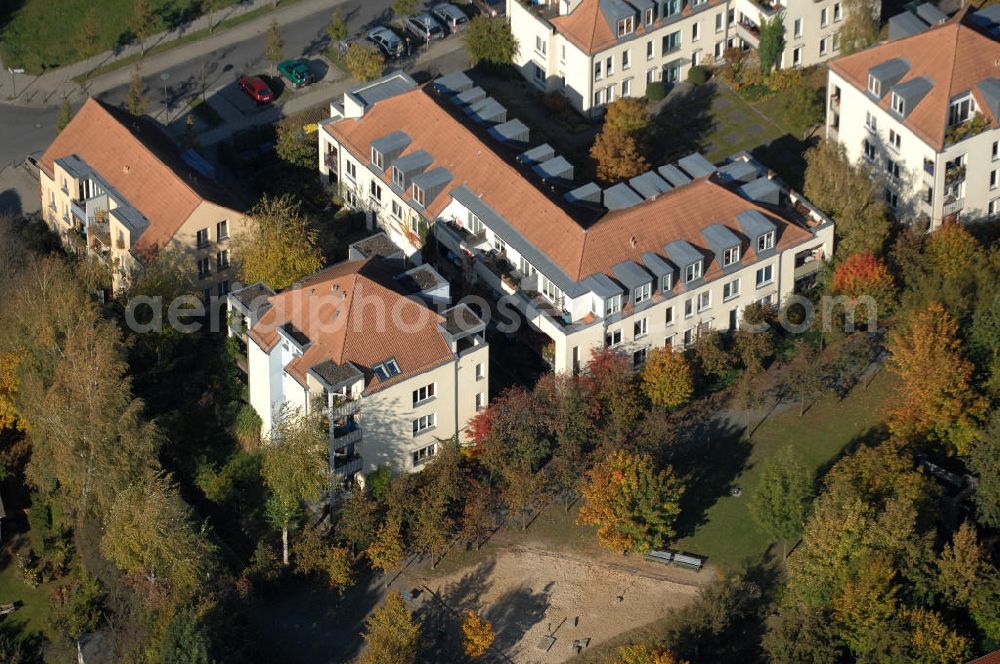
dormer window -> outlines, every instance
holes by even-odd
[[[758,237],[757,244],[757,253],[762,252],[773,248],[775,240],[775,233],[773,230]]]
[[[740,259],[740,247],[736,246],[724,250],[722,260],[723,267],[727,267],[734,264],[738,263]]]
[[[405,179],[403,173],[399,169],[394,167],[392,172],[393,174],[393,181],[396,186],[403,188]]]
[[[618,37],[622,37],[634,32],[635,26],[635,20],[633,16],[625,18],[618,21]]]
[[[371,152],[371,156],[372,164],[378,168],[384,170],[384,165],[383,156],[381,152],[374,148],[372,148]]]
[[[666,293],[672,291],[673,285],[673,274],[665,274],[661,279],[661,292]]]
[[[605,300],[605,316],[609,316],[622,310],[622,295],[616,295]]]
[[[633,290],[634,303],[638,304],[651,298],[651,291],[652,285],[647,283]]]
[[[685,274],[684,281],[686,285],[702,277],[702,261],[697,261],[697,262],[687,265],[685,269]]]
[[[881,82],[869,73],[868,80],[868,91],[876,96],[881,97]]]
[[[950,106],[949,119],[949,125],[955,125],[961,124],[971,119],[973,111],[972,99],[969,95],[963,98],[952,102]]]
[[[904,99],[900,95],[895,92],[892,93],[891,104],[892,110],[896,113],[901,116],[905,114],[905,103]]]
[[[655,19],[655,8],[652,7],[645,10],[645,23],[648,27],[648,25],[652,25]]]
[[[412,195],[413,199],[416,203],[422,207],[426,206],[425,205],[425,198],[424,191],[418,185],[414,184],[412,187]]]

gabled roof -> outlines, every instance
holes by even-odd
[[[90,97],[39,159],[40,166],[51,178],[55,161],[73,155],[94,171],[149,222],[136,243],[136,249],[152,249],[165,246],[200,204],[205,200],[238,211],[242,209],[240,202],[227,190],[200,175],[185,162],[178,148],[156,123],[145,117],[138,118]]]
[[[893,60],[904,61],[910,66],[898,83],[903,85],[912,80],[922,77],[931,83],[931,88],[908,113],[903,123],[930,146],[938,150],[944,147],[951,98],[971,91],[988,121],[996,128],[997,121],[977,86],[984,79],[1000,76],[1000,42],[976,28],[976,14],[969,14],[967,6],[944,24],[931,27],[924,31],[895,41],[885,42],[860,52],[831,61],[828,67],[859,90],[867,91],[869,71]],[[887,111],[891,108],[891,93],[884,89],[879,105]]]
[[[367,392],[378,390],[428,370],[455,357],[438,326],[446,322],[444,317],[416,301],[407,297],[395,277],[395,269],[379,257],[361,260],[346,261],[322,271],[269,298],[270,307],[249,331],[250,337],[268,353],[279,341],[279,329],[289,326],[310,342],[303,354],[289,362],[285,370],[303,385],[307,384],[306,374],[312,369],[318,375],[335,375],[334,366],[342,368],[352,365],[363,373]],[[371,369],[390,358],[395,359],[402,373],[385,380],[379,379]],[[396,316],[406,324],[402,325],[392,323]]]

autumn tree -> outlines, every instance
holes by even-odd
[[[492,16],[480,15],[473,18],[462,32],[461,38],[469,55],[472,66],[476,66],[482,63],[488,66],[498,69],[512,64],[520,49],[519,41],[512,33],[507,19],[502,16]]]
[[[665,347],[652,349],[642,370],[642,390],[654,405],[667,409],[674,409],[688,402],[693,392],[693,380],[691,368],[683,354],[675,352],[670,345]]]
[[[215,548],[208,539],[204,528],[195,524],[191,511],[168,476],[157,474],[124,488],[115,499],[104,521],[104,534],[101,541],[101,552],[143,589],[149,602],[158,597],[172,597],[180,601],[196,593],[213,567]]]
[[[332,546],[323,536],[318,527],[307,524],[302,530],[293,547],[295,555],[295,567],[297,572],[304,575],[320,574],[329,587],[343,594],[352,581],[351,553],[347,548]]]
[[[129,20],[129,26],[132,32],[140,43],[141,55],[144,56],[146,52],[146,40],[150,37],[154,35],[159,24],[155,10],[150,4],[148,0],[135,0],[132,4],[132,14]]]
[[[365,82],[375,79],[382,75],[385,65],[385,59],[380,51],[355,42],[350,45],[345,56],[344,61],[346,68],[357,81]]]
[[[144,94],[144,83],[138,65],[133,69],[125,100],[126,108],[130,114],[137,117],[143,115],[147,106],[147,100]]]
[[[464,636],[464,650],[467,655],[474,658],[481,658],[487,653],[495,638],[491,622],[482,619],[477,612],[469,610],[465,614],[462,624],[462,629]]]
[[[377,505],[368,494],[366,490],[358,486],[353,486],[342,506],[335,530],[337,539],[350,545],[354,553],[367,547],[378,525]]]
[[[598,539],[603,546],[619,552],[643,551],[664,546],[674,535],[673,525],[679,513],[679,499],[685,489],[669,467],[657,472],[648,456],[634,454],[618,449],[595,464],[582,487],[585,504],[580,508],[579,523],[598,526]]]
[[[880,317],[890,316],[896,305],[898,294],[894,281],[884,261],[870,252],[860,252],[851,255],[835,268],[832,279],[832,288],[835,294],[847,296],[854,304],[861,298],[870,298],[877,307],[876,315]]]
[[[335,45],[345,40],[348,35],[348,27],[346,22],[340,9],[336,9],[332,14],[326,30],[332,44]]]
[[[993,528],[1000,528],[1000,410],[994,410],[987,425],[970,447],[966,462],[970,470],[978,479],[973,499],[976,506],[976,519],[980,523]]]
[[[638,147],[638,143],[633,137],[606,126],[597,136],[593,145],[590,150],[590,156],[596,161],[598,178],[605,183],[612,184],[634,177],[648,170],[648,163]]]
[[[840,36],[841,52],[846,55],[862,50],[878,41],[879,35],[879,27],[878,18],[882,4],[867,0],[845,0],[844,5],[845,16],[843,25],[839,31]]]
[[[552,432],[555,441],[552,457],[545,468],[549,485],[554,496],[563,503],[564,509],[568,512],[573,500],[577,495],[578,487],[597,433],[589,413],[587,396],[584,392],[581,380],[576,376],[560,374],[549,374],[542,377],[536,385],[535,393],[544,404],[543,408],[548,420],[547,428]]]
[[[623,646],[617,648],[608,660],[608,664],[688,664],[685,662],[680,662],[667,650],[660,646],[646,643]]]
[[[759,482],[750,502],[749,508],[752,516],[772,537],[782,542],[783,558],[787,555],[787,542],[800,534],[805,523],[811,492],[809,478],[805,470],[797,460],[791,447],[783,449],[777,456],[771,458],[764,464]]]
[[[506,506],[507,514],[518,519],[522,531],[526,530],[529,518],[535,508],[539,506],[539,501],[544,485],[544,478],[542,474],[535,471],[530,464],[525,461],[504,464],[500,472],[502,480],[500,491],[501,502]]]
[[[720,379],[732,368],[733,358],[723,346],[722,334],[714,330],[706,330],[698,335],[691,347],[691,353],[693,361],[692,370],[704,379],[711,378]]]
[[[807,167],[805,172],[804,193],[812,203],[829,214],[835,222],[838,255],[849,256],[856,253],[865,252],[882,255],[890,230],[886,207],[882,201],[878,180],[869,173],[866,166],[852,163],[847,156],[844,147],[835,141],[825,141],[805,153]]]
[[[367,620],[364,637],[367,648],[360,660],[360,664],[412,664],[416,659],[419,643],[420,629],[408,610],[400,593],[392,590],[386,596],[383,605],[374,611]]]
[[[0,429],[24,429],[26,424],[20,417],[16,404],[19,383],[18,370],[20,359],[15,353],[9,352],[0,353]]]
[[[402,519],[397,515],[390,513],[380,525],[367,549],[367,555],[373,567],[386,573],[402,564],[405,553],[404,543],[402,537]]]
[[[288,565],[289,560],[288,532],[300,515],[303,502],[316,502],[328,486],[329,476],[328,439],[316,417],[304,415],[301,411],[284,408],[278,415],[268,439],[262,447],[261,475],[270,492],[267,508],[269,518],[282,532],[283,564]]]
[[[74,116],[71,104],[68,97],[62,100],[59,111],[56,124],[56,133],[57,135],[70,124]]]
[[[276,135],[275,150],[279,157],[288,164],[305,169],[313,169],[316,164],[316,155],[315,136],[307,133],[304,127],[306,120],[303,115],[288,116],[279,121],[276,127]]]
[[[448,548],[456,524],[449,514],[449,506],[447,497],[430,485],[425,485],[419,494],[420,507],[411,523],[411,536],[415,550],[419,552],[425,552],[430,556],[432,569],[436,568],[437,564]]]
[[[821,362],[821,354],[809,343],[803,339],[797,339],[793,345],[793,355],[780,374],[779,383],[782,392],[787,395],[793,395],[799,403],[799,416],[803,416],[809,404],[821,395],[826,387],[826,381],[827,377],[825,369]]]
[[[467,542],[473,544],[478,552],[483,542],[499,527],[499,500],[495,490],[490,486],[470,479],[463,511],[461,523],[461,537]]]
[[[265,60],[275,66],[283,60],[283,48],[284,44],[281,37],[279,24],[272,19],[265,36],[265,47],[264,54]]]
[[[632,97],[621,97],[606,106],[604,120],[604,129],[616,131],[624,135],[640,140],[648,129],[650,122],[649,113],[645,101],[640,98]]]
[[[594,348],[580,378],[580,385],[590,404],[590,417],[598,434],[603,438],[601,444],[612,448],[621,446],[632,434],[641,421],[643,411],[642,396],[633,372],[631,358],[613,348]]]
[[[323,265],[322,253],[317,245],[317,234],[301,211],[300,204],[287,194],[275,197],[265,196],[251,209],[245,221],[245,229],[234,237],[234,254],[239,258],[238,275],[245,284],[262,281],[275,290],[282,290],[302,278],[318,271]]]
[[[940,304],[932,302],[925,308],[913,313],[906,325],[889,334],[890,366],[899,378],[893,397],[887,405],[887,419],[890,430],[895,434],[910,439],[929,439],[946,445],[962,454],[966,453],[975,433],[975,423],[985,409],[985,402],[970,386],[973,366],[961,356],[961,344],[957,336],[957,325]]]

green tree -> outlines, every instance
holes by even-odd
[[[349,46],[344,59],[345,65],[354,78],[360,82],[366,82],[377,78],[382,75],[385,65],[385,58],[379,50],[354,42]]]
[[[141,76],[139,67],[137,65],[133,70],[128,88],[126,94],[125,105],[130,114],[137,117],[142,115],[145,111],[147,106],[147,100],[144,93],[144,83]]]
[[[358,486],[353,486],[342,506],[335,530],[337,539],[350,545],[354,553],[367,547],[378,525],[377,504],[370,497],[365,490]]]
[[[237,257],[239,278],[246,284],[262,281],[275,290],[282,290],[304,277],[314,273],[322,267],[322,254],[316,243],[317,234],[301,211],[300,204],[287,194],[276,197],[265,196],[253,207],[245,221],[244,230],[234,238],[234,253]]]
[[[615,450],[594,465],[581,489],[586,503],[580,508],[579,523],[598,526],[597,537],[603,546],[619,552],[640,551],[663,547],[674,534],[673,525],[680,511],[678,502],[685,488],[674,475],[670,467],[656,473],[649,456],[633,454],[622,450]]]
[[[335,45],[345,40],[348,35],[348,27],[346,22],[340,9],[333,11],[330,22],[327,26],[327,33],[331,39],[331,44]]]
[[[81,637],[98,629],[105,619],[104,592],[103,586],[97,578],[89,575],[81,568],[68,582],[60,587],[53,597],[51,619],[53,626],[61,633],[78,642]]]
[[[803,467],[798,462],[791,447],[786,447],[777,455],[765,462],[758,485],[749,505],[752,517],[773,537],[781,541],[783,549],[783,559],[787,554],[787,541],[799,535],[804,525],[811,496],[811,489],[809,479]]]
[[[475,66],[481,63],[497,69],[511,65],[519,52],[520,44],[516,37],[512,34],[508,21],[502,16],[489,16],[481,15],[473,18],[462,34],[462,39],[470,58],[471,64]]]
[[[285,566],[289,564],[289,551],[288,532],[300,515],[302,502],[316,502],[328,486],[329,476],[328,439],[317,417],[304,415],[301,411],[284,408],[278,415],[267,441],[262,448],[261,474],[271,494],[267,506],[269,519],[282,531],[282,561]]]
[[[360,658],[360,664],[412,664],[416,660],[420,636],[420,626],[414,621],[399,592],[393,591],[386,595],[384,603],[367,619],[364,637],[367,647],[365,654]]]
[[[335,589],[341,594],[349,587],[353,576],[350,551],[346,548],[331,546],[317,527],[307,524],[303,529],[293,548],[295,555],[295,567],[299,574],[308,575],[319,573],[331,589]]]
[[[315,169],[317,158],[316,154],[315,135],[307,133],[304,128],[306,120],[301,114],[284,118],[278,122],[276,129],[276,152],[281,159],[290,165],[310,170]]]
[[[968,467],[978,480],[973,498],[976,505],[976,517],[978,522],[993,528],[1000,528],[1000,410],[994,410],[987,425],[984,430],[971,445],[967,460]]]
[[[440,559],[447,549],[454,532],[455,524],[449,513],[449,504],[446,496],[432,485],[426,485],[419,495],[420,508],[412,522],[410,535],[416,551],[425,552],[431,557],[431,568],[435,569]]]
[[[59,113],[56,124],[56,135],[60,134],[70,123],[74,116],[71,104],[67,96],[61,103]]]
[[[779,65],[785,43],[784,32],[784,11],[779,11],[776,15],[769,19],[760,14],[760,34],[758,51],[761,71],[763,75],[768,76],[773,69]]]
[[[878,19],[881,3],[877,3],[872,0],[844,0],[845,19],[840,31],[841,52],[846,55],[862,50],[875,43],[879,36],[879,26]]]
[[[272,20],[265,36],[265,48],[264,55],[266,60],[274,67],[283,60],[283,43],[280,33],[280,26],[276,21]]]
[[[163,637],[158,656],[156,660],[157,664],[213,664],[217,661],[211,657],[212,642],[207,629],[192,608],[186,608],[177,613],[170,622]]]
[[[208,539],[204,529],[195,525],[191,510],[182,499],[168,476],[156,474],[132,484],[119,493],[105,518],[101,549],[102,553],[129,576],[137,587],[141,588],[148,602],[153,603],[160,597],[172,597],[180,601],[188,599],[199,590],[213,567],[215,548]]]
[[[135,0],[132,4],[132,14],[129,20],[129,26],[132,32],[140,43],[141,55],[144,56],[146,52],[146,40],[150,37],[154,35],[159,25],[158,17],[155,10],[151,5],[148,0]]]

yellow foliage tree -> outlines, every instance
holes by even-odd
[[[404,552],[401,531],[401,522],[399,518],[390,514],[377,530],[375,537],[367,549],[367,554],[372,566],[385,572],[397,567],[402,563]]]
[[[495,637],[491,623],[482,619],[476,611],[467,611],[463,620],[462,629],[465,636],[464,647],[466,654],[474,658],[479,658],[486,654],[493,642]]]
[[[348,49],[344,61],[345,65],[354,78],[360,82],[366,82],[381,76],[385,66],[385,60],[381,53],[373,48],[369,48],[358,43],[352,43]]]
[[[16,353],[1,353],[0,358],[0,429],[25,429],[25,423],[20,417],[16,409],[15,400],[18,388],[18,380],[17,371],[20,359]]]
[[[317,234],[303,214],[298,203],[290,196],[286,194],[278,197],[263,197],[251,210],[246,221],[245,229],[234,238],[236,256],[239,263],[239,276],[242,282],[251,284],[261,281],[278,291],[319,270],[323,264],[322,254],[317,245]]]
[[[647,644],[634,644],[618,648],[608,660],[606,664],[689,664],[685,661],[679,661],[667,650],[661,647]]]
[[[651,350],[642,372],[642,383],[643,391],[653,404],[668,409],[675,408],[684,404],[689,400],[693,392],[693,380],[691,367],[683,354],[674,352],[671,346],[656,348]]]
[[[633,137],[611,127],[605,127],[604,131],[598,134],[590,151],[590,155],[597,163],[597,174],[599,179],[606,183],[615,183],[638,175],[648,170],[648,163],[639,150],[637,142]]]
[[[923,608],[907,609],[904,613],[911,635],[910,661],[920,664],[961,664],[968,661],[971,645],[968,639],[948,628],[937,613]]]
[[[896,611],[896,595],[898,588],[894,582],[896,572],[888,555],[876,555],[861,565],[856,575],[845,583],[841,593],[834,597],[832,603],[833,615],[842,635],[853,652],[857,654],[869,651],[880,629]]]
[[[412,664],[416,658],[420,633],[419,627],[414,621],[399,592],[393,591],[387,594],[383,606],[374,611],[366,622],[366,631],[364,636],[367,646],[365,654],[360,660],[360,664]]]
[[[890,365],[900,379],[893,397],[887,405],[887,420],[891,432],[907,439],[932,439],[949,446],[960,454],[964,454],[975,435],[975,420],[985,411],[986,403],[971,387],[973,366],[961,356],[956,323],[938,302],[932,302],[925,308],[915,312],[904,329],[893,332],[889,337]]]

